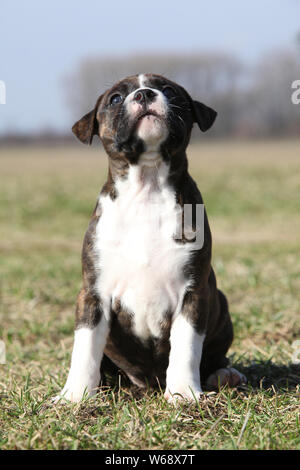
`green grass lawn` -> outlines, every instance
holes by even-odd
[[[0,449],[293,449],[300,448],[299,417],[300,366],[293,362],[293,342],[300,339],[299,311],[300,301],[300,141],[285,142],[233,143],[208,143],[190,147],[190,171],[196,180],[204,198],[213,235],[213,262],[219,286],[227,295],[235,329],[235,340],[230,352],[231,363],[247,375],[250,384],[239,389],[224,388],[218,393],[206,393],[198,404],[186,404],[176,408],[166,402],[161,394],[150,390],[144,393],[114,382],[94,398],[75,405],[53,406],[50,399],[64,386],[72,352],[75,299],[81,284],[80,252],[83,236],[98,194],[106,175],[106,159],[100,149],[81,146],[63,149],[0,149],[0,337],[6,344],[6,364],[0,365]]]

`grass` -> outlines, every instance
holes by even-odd
[[[231,363],[248,375],[249,385],[239,389],[224,388],[217,394],[206,393],[199,404],[174,407],[165,402],[162,395],[150,390],[142,394],[137,389],[114,384],[99,395],[78,405],[52,406],[50,400],[64,384],[68,370],[72,350],[75,300],[81,281],[80,253],[83,236],[99,190],[106,177],[106,158],[99,148],[78,147],[61,149],[1,149],[0,162],[1,181],[0,194],[0,337],[6,344],[6,365],[0,365],[0,449],[300,449],[299,416],[300,366],[293,363],[293,341],[300,339],[299,315],[300,293],[300,198],[300,176],[299,141],[282,142],[232,143],[207,143],[190,147],[190,171],[196,179],[204,197],[213,235],[213,262],[219,285],[228,296],[235,329],[235,340],[230,352]]]

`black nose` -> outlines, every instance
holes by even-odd
[[[152,90],[146,88],[144,89],[137,90],[133,97],[134,101],[135,101],[141,104],[144,102],[152,102],[154,99],[157,93]]]

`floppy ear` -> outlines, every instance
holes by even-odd
[[[216,118],[217,114],[217,112],[211,108],[197,101],[193,101],[193,105],[192,107],[194,118],[194,122],[198,122],[197,123],[200,129],[204,132],[208,130],[213,124]]]
[[[72,128],[73,132],[79,140],[85,144],[91,145],[94,135],[98,133],[98,123],[96,117],[96,108],[95,108],[80,119],[76,122]]]
[[[103,95],[101,95],[97,101],[94,109],[85,115],[78,121],[73,125],[72,130],[76,137],[83,143],[91,145],[94,135],[98,134],[99,128],[98,122],[96,116],[99,104],[101,100]]]
[[[98,124],[96,121],[96,114],[95,109],[88,113],[73,125],[72,130],[76,137],[82,142],[91,145],[93,137],[97,132],[98,128]]]

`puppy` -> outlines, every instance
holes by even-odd
[[[194,122],[204,132],[212,126],[217,113],[208,106],[193,100],[181,86],[159,75],[145,74],[125,78],[99,97],[94,108],[74,125],[72,130],[82,143],[91,144],[94,135],[99,135],[108,156],[108,176],[100,194],[84,239],[82,255],[83,284],[77,300],[75,337],[70,370],[65,386],[55,401],[63,398],[75,402],[80,401],[85,393],[89,396],[95,394],[100,383],[100,366],[113,365],[122,370],[132,382],[140,387],[164,387],[167,401],[198,399],[202,392],[202,383],[211,389],[226,384],[234,387],[247,379],[236,370],[228,367],[227,352],[233,338],[233,330],[225,296],[217,287],[214,272],[211,265],[211,234],[201,195],[196,184],[188,172],[186,152]]]

